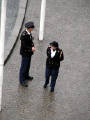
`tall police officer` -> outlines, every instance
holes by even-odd
[[[28,87],[27,80],[31,80],[34,78],[30,76],[29,77],[29,72],[31,60],[31,56],[32,56],[35,50],[34,44],[33,41],[34,38],[32,37],[32,33],[31,33],[34,28],[35,27],[33,22],[28,22],[25,24],[25,28],[26,28],[22,33],[20,37],[21,43],[20,53],[22,57],[21,65],[20,70],[19,81],[20,79],[20,84],[25,87]]]
[[[52,41],[54,42],[50,43],[50,47],[47,48],[47,53],[46,68],[46,73],[45,77],[46,75],[46,80],[44,86],[45,89],[49,83],[49,79],[51,75],[51,82],[50,86],[51,88],[51,92],[54,92],[55,85],[56,83],[56,78],[57,80],[60,65],[60,63],[63,59],[64,61],[64,57],[62,49],[59,49],[59,46],[57,42],[56,41]]]

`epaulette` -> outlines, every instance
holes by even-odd
[[[22,36],[28,35],[27,34],[27,32],[25,31],[23,31]]]
[[[60,51],[60,57],[61,57],[63,52],[61,48]]]

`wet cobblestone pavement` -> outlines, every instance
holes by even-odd
[[[19,85],[18,75],[19,71],[21,58],[19,54],[20,42],[19,40],[17,44],[13,53],[11,57],[5,66],[4,71],[4,75],[3,96],[2,111],[0,114],[0,120],[90,120],[90,83],[90,64],[89,60],[90,52],[90,13],[89,15],[90,9],[90,4],[89,0],[52,0],[47,0],[46,20],[45,27],[45,32],[44,41],[40,42],[38,39],[39,26],[40,4],[41,0],[35,1],[37,0],[29,0],[28,5],[25,21],[33,20],[36,26],[35,30],[32,34],[36,37],[34,41],[37,50],[32,59],[30,74],[34,76],[34,80],[28,83],[30,87],[24,88]],[[49,43],[54,40],[56,40],[60,43],[60,47],[63,48],[65,58],[64,62],[61,63],[61,67],[60,71],[55,90],[55,93],[51,94],[49,86],[46,90],[43,89],[45,68],[46,53],[46,49]]]

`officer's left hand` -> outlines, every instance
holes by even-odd
[[[36,50],[36,48],[34,47],[32,47],[32,51],[35,52]]]

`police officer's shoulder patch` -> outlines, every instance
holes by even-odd
[[[27,32],[25,31],[23,31],[22,36],[28,35],[27,34]]]

